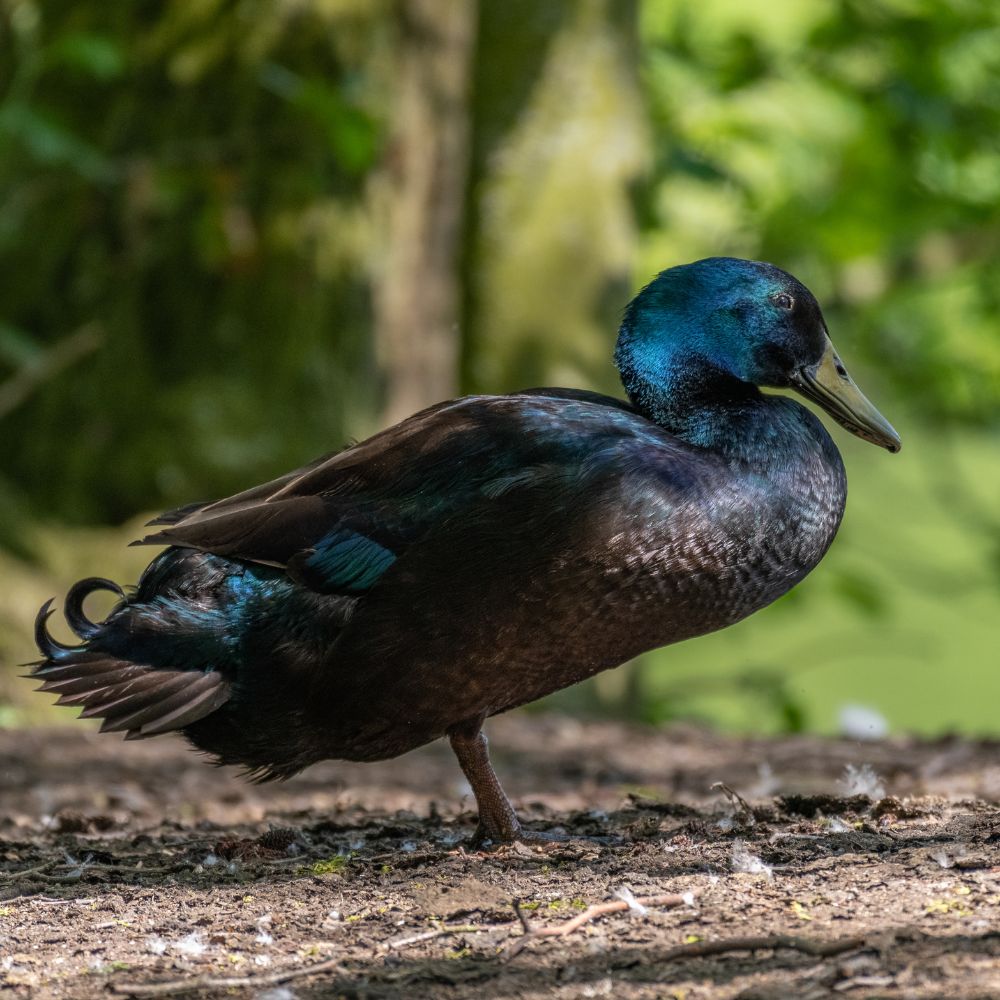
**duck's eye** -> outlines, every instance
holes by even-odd
[[[774,303],[780,308],[787,310],[792,310],[794,306],[794,299],[788,294],[784,292],[781,292],[776,294],[773,298]]]

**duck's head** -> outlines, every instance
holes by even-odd
[[[697,404],[701,397],[735,398],[758,387],[790,388],[816,403],[853,434],[896,453],[902,447],[898,434],[854,383],[831,343],[819,305],[809,290],[791,275],[768,263],[721,257],[706,259],[663,271],[632,301],[625,313],[615,357],[632,401],[654,418],[663,408]]]

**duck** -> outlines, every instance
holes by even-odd
[[[614,356],[627,399],[569,388],[536,388],[503,395],[472,395],[436,404],[373,436],[271,481],[218,501],[186,505],[148,522],[154,530],[133,544],[162,546],[132,590],[97,576],[76,582],[64,600],[65,619],[80,643],[66,645],[49,634],[50,600],[37,615],[35,637],[42,659],[30,666],[41,689],[131,741],[177,731],[218,764],[239,765],[255,780],[284,779],[323,759],[378,762],[446,737],[474,794],[479,817],[473,843],[489,846],[546,837],[522,826],[491,765],[483,722],[658,648],[731,626],[781,597],[818,565],[837,533],[845,509],[846,477],[841,455],[819,417],[785,391],[816,404],[851,434],[896,453],[900,436],[853,382],[831,341],[819,304],[803,283],[773,264],[719,256],[669,268],[656,276],[625,308]],[[119,601],[101,622],[86,617],[84,599],[99,589],[113,592]]]

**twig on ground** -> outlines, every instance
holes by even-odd
[[[532,929],[531,936],[551,936],[562,937],[573,933],[586,924],[602,916],[612,913],[630,910],[630,903],[624,900],[616,900],[603,903],[590,905],[583,912],[559,925]],[[678,894],[664,894],[638,898],[634,901],[647,908],[657,907],[674,908],[693,902],[696,892]]]
[[[101,862],[88,862],[83,868],[75,862],[50,860],[28,869],[0,872],[0,879],[7,881],[17,881],[27,878],[35,878],[41,881],[59,884],[79,882],[84,872],[93,872],[146,875],[157,875],[168,874],[193,867],[185,862],[167,866],[147,867],[109,864]],[[51,870],[58,868],[81,868],[78,874],[48,874]]]
[[[83,897],[58,898],[39,896],[22,896],[14,898],[26,901],[33,905],[66,906],[70,906],[75,905],[79,906],[88,905],[94,903],[95,899],[91,897]],[[15,900],[9,900],[6,902],[11,902]]]
[[[50,860],[28,869],[0,872],[0,879],[7,881],[16,881],[25,878],[42,875],[43,873],[56,866],[57,861]]]
[[[747,826],[755,826],[756,818],[753,808],[745,798],[724,782],[720,781],[712,784],[710,789],[720,791],[727,799],[736,816],[742,819]]]
[[[514,908],[524,932],[523,936],[518,939],[507,954],[508,959],[512,958],[520,952],[531,939],[541,937],[563,937],[571,934],[592,921],[602,916],[631,909],[635,904],[647,908],[659,907],[672,908],[692,904],[696,896],[700,894],[700,890],[676,894],[664,894],[637,898],[630,901],[618,900],[592,905],[576,916],[557,925],[536,928],[531,925],[520,907],[520,901],[514,901]]]
[[[521,907],[521,899],[515,898],[512,902],[513,909],[525,935],[529,935],[533,932],[531,926]]]
[[[396,870],[403,870],[444,859],[450,856],[450,852],[442,851],[415,852],[410,854],[402,854],[398,851],[365,857],[359,856],[351,858],[351,864],[375,865],[388,863]]]
[[[310,851],[303,851],[302,853],[290,857],[273,859],[260,859],[255,862],[269,868],[278,868],[291,865],[302,864],[315,857],[314,853]]]
[[[92,862],[87,866],[87,870],[96,870],[110,873],[131,874],[144,874],[153,875],[168,874],[187,869],[193,869],[194,865],[188,862],[179,862],[175,864],[166,866],[154,866],[144,867],[140,865],[133,866],[125,865],[107,864],[99,862]]]
[[[91,862],[90,867],[112,872],[133,873],[141,874],[145,873],[156,874],[165,874],[184,869],[192,869],[196,866],[191,861],[179,861],[165,865],[147,865],[141,862],[137,864],[126,864],[95,862]]]
[[[43,882],[55,885],[69,885],[76,884],[82,881],[83,875],[83,870],[75,874],[58,875],[45,873],[37,873],[34,877]]]
[[[79,882],[88,872],[97,875],[105,876],[114,874],[125,875],[167,875],[192,867],[186,864],[174,865],[164,868],[139,868],[128,865],[105,865],[92,862],[85,867],[65,875],[51,875],[45,872],[38,872],[34,877],[44,882],[51,882],[57,885],[71,885],[75,882]],[[67,868],[71,866],[61,864],[56,867]]]
[[[50,861],[35,868],[15,873],[2,873],[10,879],[32,877],[44,882],[55,884],[72,884],[81,881],[85,873],[156,876],[175,873],[186,870],[193,870],[193,864],[186,862],[181,862],[167,866],[138,866],[109,864],[101,862],[89,862],[83,867],[74,863]],[[52,868],[77,868],[74,873],[65,874],[49,873]]]
[[[319,973],[339,970],[341,966],[338,959],[331,958],[314,964],[260,975],[239,977],[213,977],[209,976],[165,981],[157,983],[110,983],[109,987],[112,993],[137,997],[160,997],[216,989],[251,989],[263,986],[279,985],[289,981]]]
[[[624,900],[592,905],[581,913],[559,925],[535,929],[530,923],[519,899],[513,899],[512,905],[522,932],[521,943],[525,938],[553,936],[564,936],[572,933],[587,923],[603,915],[630,909],[629,901]],[[511,921],[499,924],[481,925],[445,925],[435,929],[383,944],[385,949],[397,949],[443,937],[467,933],[483,933],[510,929],[514,926]],[[693,903],[697,891],[687,893],[652,896],[633,900],[633,904],[649,907],[672,907]]]
[[[384,943],[382,947],[388,950],[400,949],[408,946],[442,937],[463,934],[483,933],[510,928],[513,924],[508,922],[503,924],[483,925],[447,925],[439,927],[431,931],[424,932],[400,939]]]
[[[786,935],[771,935],[755,937],[740,937],[710,941],[699,941],[675,947],[658,956],[658,961],[674,961],[686,958],[713,956],[738,951],[777,950],[782,949],[792,950],[815,957],[830,957],[863,946],[866,939],[860,936],[841,938],[827,941]]]

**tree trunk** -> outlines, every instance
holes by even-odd
[[[472,0],[399,0],[392,132],[378,195],[382,211],[382,231],[387,242],[376,270],[374,306],[376,347],[384,382],[383,423],[392,423],[432,403],[457,393],[460,349],[459,316],[460,303],[459,260],[469,149],[469,76],[475,40],[477,4]]]

